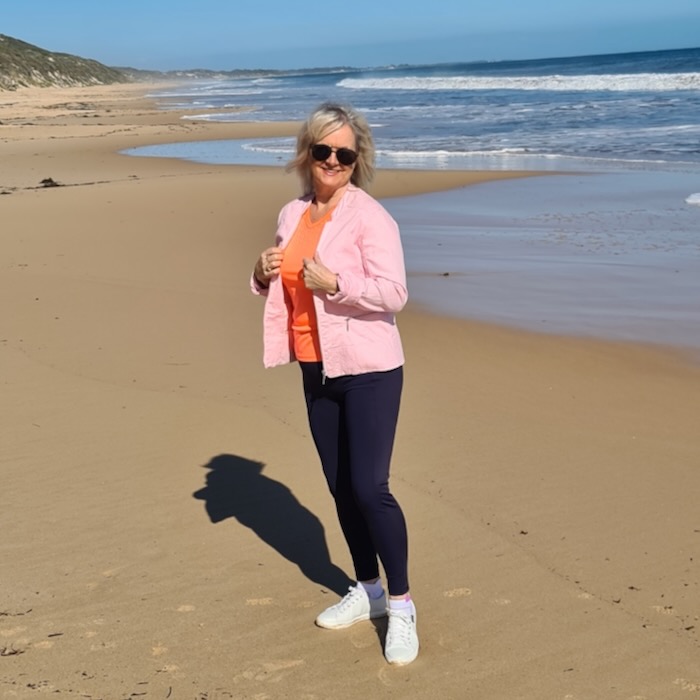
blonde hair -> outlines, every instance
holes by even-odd
[[[302,182],[304,194],[311,194],[313,190],[310,149],[312,145],[321,142],[324,137],[347,124],[351,127],[355,137],[355,149],[358,155],[351,178],[351,183],[365,190],[374,177],[375,167],[375,149],[370,128],[365,118],[351,107],[329,102],[317,106],[302,126],[297,138],[296,157],[285,166],[287,171],[296,171]]]

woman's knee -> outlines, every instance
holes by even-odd
[[[380,512],[388,508],[390,509],[396,505],[396,501],[390,491],[387,483],[370,483],[364,482],[360,484],[353,484],[353,497],[359,508],[364,513]]]

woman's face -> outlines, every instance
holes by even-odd
[[[356,144],[353,129],[346,124],[327,134],[317,142],[331,147],[333,151],[325,161],[317,161],[311,157],[310,166],[314,190],[317,194],[329,196],[345,186],[349,183],[355,167],[355,163],[349,166],[339,163],[336,154],[336,149],[341,148],[356,150]]]

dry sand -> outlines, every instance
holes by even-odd
[[[700,698],[700,512],[700,371],[676,351],[537,335],[406,311],[399,316],[407,357],[405,394],[391,481],[409,519],[412,591],[418,606],[422,654],[412,666],[391,669],[382,658],[383,625],[364,624],[337,633],[317,629],[312,619],[346,587],[349,561],[307,429],[296,366],[267,371],[261,367],[260,300],[248,295],[247,278],[254,257],[271,239],[278,208],[298,191],[295,179],[276,168],[219,166],[117,155],[118,149],[168,141],[295,133],[296,125],[218,124],[180,120],[181,112],[157,111],[138,85],[77,90],[32,90],[0,94],[0,262],[2,474],[0,561],[0,696],[82,698],[300,698],[636,699]],[[372,192],[379,197],[441,189],[504,173],[382,172]],[[64,187],[38,187],[48,177]]]

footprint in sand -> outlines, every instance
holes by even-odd
[[[391,673],[387,667],[383,666],[378,673],[378,677],[380,681],[384,686],[389,687],[393,684],[393,678],[391,677]]]
[[[180,679],[185,677],[185,674],[180,671],[180,667],[174,664],[166,664],[161,668],[157,670],[157,673],[165,673],[169,674],[174,678]]]
[[[365,627],[365,629],[355,629],[351,631],[351,637],[350,642],[355,649],[365,649],[377,644],[377,635]]]
[[[253,666],[234,676],[233,679],[234,683],[238,683],[242,681],[255,681],[260,682],[265,681],[277,683],[281,681],[291,671],[305,664],[304,660],[299,659],[293,660],[283,660],[264,662],[262,664]]]
[[[268,606],[273,604],[273,598],[259,598],[255,599],[246,599],[246,605],[251,606]]]
[[[43,641],[35,643],[32,648],[39,649],[49,649],[53,647],[54,646],[54,642],[50,640],[43,640]]]
[[[673,683],[674,685],[679,686],[682,690],[690,692],[696,692],[700,691],[700,683],[695,683],[682,678],[677,678]]]
[[[465,587],[460,587],[462,588],[457,588],[446,591],[443,593],[444,597],[451,598],[458,598],[467,597],[472,594],[472,589]]]
[[[385,687],[390,688],[400,682],[403,687],[410,679],[410,672],[416,669],[416,662],[408,666],[402,665],[390,665],[384,662],[377,674],[378,679]]]

